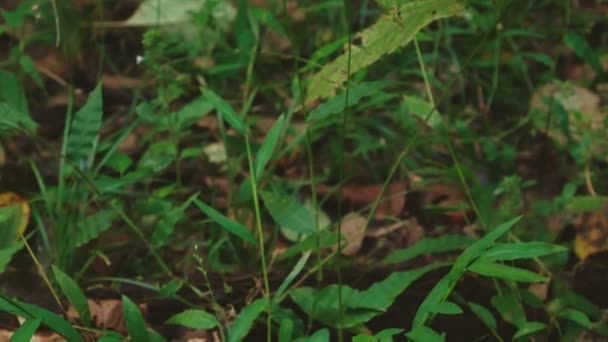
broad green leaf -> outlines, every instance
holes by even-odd
[[[421,327],[416,327],[406,334],[408,338],[414,341],[421,342],[441,342],[445,341],[445,336],[435,331],[430,328],[423,326],[419,326]]]
[[[413,113],[421,120],[425,122],[429,127],[433,128],[437,128],[441,126],[442,121],[441,114],[436,110],[432,104],[425,100],[417,96],[404,96],[404,103],[409,110]]]
[[[123,309],[125,321],[129,335],[132,341],[148,341],[149,335],[145,325],[144,319],[137,305],[133,302],[127,297],[123,295],[122,298]]]
[[[69,165],[72,165],[82,171],[86,171],[92,166],[97,149],[103,114],[102,86],[100,82],[90,94],[85,104],[75,115],[69,131],[65,149],[67,158],[70,162]]]
[[[71,278],[69,276],[53,265],[52,267],[55,278],[63,293],[68,299],[78,314],[84,325],[88,327],[91,326],[91,317],[87,300],[85,295],[77,283]]]
[[[9,342],[30,342],[36,331],[40,325],[42,321],[40,318],[33,318],[25,321],[18,329],[14,331],[10,338]]]
[[[448,301],[443,301],[433,308],[432,312],[440,314],[444,314],[451,315],[461,314],[463,311],[458,305],[452,302]]]
[[[245,134],[246,130],[245,123],[239,114],[233,109],[231,105],[210,89],[202,88],[201,89],[204,98],[212,104],[218,112],[222,118],[228,122],[237,132],[241,134]]]
[[[164,297],[171,297],[177,294],[184,284],[183,280],[174,279],[165,284],[161,285],[159,289],[159,295],[163,296]]]
[[[589,212],[598,211],[602,209],[608,202],[608,197],[602,196],[575,196],[570,199],[566,205],[566,209],[571,212],[577,213],[582,212]]]
[[[312,234],[305,237],[304,239],[289,247],[284,253],[280,254],[279,259],[288,259],[300,253],[312,250],[317,248],[322,249],[336,245],[338,242],[338,238],[335,232],[328,230],[321,230],[318,235],[316,234]]]
[[[278,341],[281,342],[291,342],[292,340],[293,331],[294,325],[293,320],[286,318],[287,319],[282,319],[280,322],[278,336]]]
[[[268,306],[268,302],[266,298],[260,298],[244,307],[233,322],[228,329],[228,342],[237,342],[241,341],[246,337],[250,330],[254,322],[258,317]]]
[[[290,298],[308,315],[314,319],[335,328],[350,328],[366,322],[382,313],[392,304],[396,297],[414,282],[428,272],[444,265],[436,264],[409,271],[395,272],[384,280],[376,283],[366,290],[362,291],[346,286],[331,285],[319,290],[307,287],[298,288],[290,291]],[[338,291],[341,291],[342,297],[343,312],[341,312],[338,300]]]
[[[468,305],[471,310],[482,322],[487,327],[492,330],[496,329],[497,323],[492,312],[485,307],[481,305],[474,302],[468,302]]]
[[[311,253],[310,251],[302,254],[301,258],[298,261],[292,270],[283,281],[274,295],[274,300],[280,299],[283,293],[291,283],[299,274],[302,270],[308,260]]]
[[[587,63],[599,74],[603,74],[603,69],[600,60],[599,56],[587,42],[585,39],[575,32],[569,31],[563,38],[563,43],[573,50],[576,55]]]
[[[24,246],[23,242],[19,241],[14,243],[7,247],[0,249],[0,273],[4,272],[4,271],[14,255]]]
[[[451,291],[462,276],[470,264],[476,259],[486,250],[499,238],[515,225],[522,218],[520,216],[502,224],[489,231],[486,235],[467,248],[456,260],[450,271],[433,287],[418,309],[414,318],[413,327],[423,326],[428,318],[432,315],[432,309],[439,303],[443,302],[449,295]]]
[[[546,324],[539,322],[526,322],[520,327],[513,337],[513,340],[516,340],[520,338],[535,334],[545,329],[546,329]]]
[[[177,147],[174,141],[166,140],[164,141],[158,141],[151,144],[143,154],[139,162],[139,169],[143,171],[148,171],[154,173],[158,173],[167,167],[177,159]]]
[[[202,9],[206,4],[207,0],[145,0],[139,6],[130,18],[127,19],[123,24],[127,26],[151,26],[172,25],[181,24],[192,21],[192,13]],[[213,14],[215,18],[224,22],[233,20],[235,10],[229,2],[225,1],[216,1],[217,4]]]
[[[261,175],[263,170],[270,159],[271,159],[284,126],[285,122],[285,115],[280,115],[276,120],[271,128],[268,132],[258,152],[257,152],[254,170],[255,177],[258,181]]]
[[[222,228],[248,242],[256,244],[256,240],[251,231],[241,224],[230,219],[214,209],[208,206],[200,200],[194,199],[194,204],[202,211],[214,221],[222,227]]]
[[[346,104],[346,92],[343,92],[336,96],[322,103],[313,110],[312,110],[307,119],[307,121],[322,120],[334,114],[342,113],[346,107],[350,107],[357,104],[362,98],[374,95],[380,91],[388,83],[376,81],[377,82],[364,82],[356,85],[349,89],[348,96],[348,104]]]
[[[503,319],[519,328],[525,324],[526,320],[526,315],[521,302],[516,294],[512,290],[507,292],[500,295],[496,295],[492,297],[491,302],[492,306],[498,311]]]
[[[572,308],[568,308],[560,312],[559,312],[557,316],[573,322],[587,329],[592,329],[592,324],[588,316],[583,312]]]
[[[498,278],[518,282],[543,282],[548,281],[548,278],[525,269],[518,268],[502,264],[479,261],[469,266],[467,270],[481,275],[493,278]]]
[[[173,208],[164,214],[158,223],[151,238],[151,244],[155,247],[161,247],[169,242],[169,238],[173,232],[176,224],[181,220],[186,218],[185,211],[198,196],[198,193],[192,195],[185,201],[180,206]]]
[[[276,223],[277,223],[285,228],[301,234],[309,234],[315,232],[315,219],[309,210],[299,203],[295,197],[268,191],[263,191],[261,194],[265,205],[268,211]]]
[[[9,72],[0,69],[0,132],[8,132],[20,130],[24,130],[27,132],[35,132],[36,124],[30,117],[27,100],[19,79]]]
[[[210,329],[216,327],[219,323],[214,315],[212,315],[202,310],[190,309],[174,315],[167,320],[164,324],[172,324],[179,325],[195,329]]]
[[[496,261],[504,261],[511,260],[532,258],[544,256],[555,253],[563,252],[567,252],[568,248],[558,245],[541,242],[528,242],[524,243],[500,243],[496,244],[490,248],[479,257],[479,260],[488,263]]]
[[[369,66],[385,55],[393,52],[409,43],[415,36],[418,31],[433,21],[456,14],[464,8],[465,2],[458,0],[413,0],[394,8],[396,10],[381,16],[376,23],[357,34],[350,47],[350,53],[346,51],[332,62],[326,64],[312,79],[308,86],[306,103],[310,103],[318,99],[332,97],[337,89],[353,74]]]
[[[78,248],[98,237],[102,233],[112,226],[113,220],[115,219],[116,215],[115,211],[111,210],[99,210],[94,213],[85,217],[82,221],[78,222],[78,227],[72,240],[73,248]]]
[[[364,334],[360,334],[358,335],[357,335],[352,338],[352,342],[378,342],[378,339],[374,336],[372,336]]]
[[[375,336],[378,341],[379,342],[390,342],[394,341],[394,340],[393,336],[401,333],[405,330],[404,329],[392,328],[388,328],[390,329],[385,329],[376,334]]]
[[[463,235],[444,235],[436,238],[422,238],[413,245],[404,249],[395,250],[388,255],[384,261],[386,263],[398,263],[407,261],[421,255],[426,254],[446,252],[464,248],[472,243],[474,240]]]
[[[8,299],[7,297],[0,294],[0,311],[4,311],[8,313],[28,319],[33,319],[37,318],[41,319],[42,323],[71,342],[84,342],[84,340],[78,331],[67,321],[58,315],[52,312],[37,306],[15,300]]]
[[[328,329],[326,328],[322,328],[314,333],[308,337],[304,338],[299,338],[294,341],[295,342],[330,342],[330,334]]]
[[[201,95],[200,96],[184,106],[176,112],[162,118],[160,125],[163,126],[174,126],[176,129],[181,130],[186,129],[204,117],[214,108],[213,104]]]

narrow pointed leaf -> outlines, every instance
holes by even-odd
[[[246,129],[245,123],[239,114],[233,109],[231,105],[210,89],[203,88],[202,91],[203,97],[213,105],[223,119],[227,121],[238,133],[243,134],[245,133]]]
[[[220,225],[220,227],[244,240],[254,244],[256,244],[255,238],[251,232],[246,227],[239,223],[230,219],[214,209],[210,207],[198,199],[194,199],[194,204],[202,211],[214,221]]]
[[[285,116],[281,115],[274,123],[270,130],[268,132],[257,154],[254,173],[258,180],[262,172],[269,160],[271,159],[279,138],[283,129],[285,122]]]
[[[78,314],[83,323],[87,326],[91,326],[91,317],[87,300],[85,295],[76,282],[58,268],[53,265],[52,267],[55,278],[63,293],[68,299]]]
[[[525,269],[518,268],[502,264],[496,263],[476,262],[468,267],[468,271],[474,272],[487,277],[496,278],[519,282],[544,282],[548,280],[547,277],[534,273]]]

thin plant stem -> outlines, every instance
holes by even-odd
[[[267,326],[267,341],[271,342],[272,336],[272,310],[270,296],[270,291],[266,261],[266,256],[265,252],[263,230],[257,185],[256,177],[251,177],[251,187],[253,198],[256,221],[258,238],[258,247],[260,251],[261,264],[262,268],[262,273],[265,291],[265,296],[268,306],[268,312],[266,324]],[[252,153],[248,136],[246,133],[245,139],[248,163],[251,175],[254,175],[254,167]]]

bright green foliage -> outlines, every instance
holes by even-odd
[[[462,235],[445,235],[435,238],[423,238],[416,242],[414,245],[404,249],[394,250],[385,258],[384,262],[389,263],[398,263],[407,261],[421,255],[426,254],[447,252],[464,248],[471,244],[472,239]]]
[[[76,114],[72,123],[67,140],[66,151],[66,156],[68,160],[68,165],[73,166],[82,171],[90,169],[93,164],[98,142],[102,121],[103,112],[102,91],[101,82],[91,93],[86,103]]]
[[[55,313],[37,306],[15,300],[8,299],[7,297],[0,295],[0,310],[27,319],[40,319],[43,324],[67,339],[69,341],[80,342],[84,342],[84,340],[78,331],[67,321]]]
[[[298,202],[296,198],[281,193],[268,191],[264,191],[261,193],[264,203],[270,214],[277,223],[287,229],[303,234],[310,234],[315,232],[315,218],[308,209]]]
[[[246,337],[254,322],[263,311],[268,307],[268,303],[266,298],[260,298],[244,307],[239,314],[235,320],[231,325],[228,330],[228,342],[235,342],[242,341]]]
[[[254,174],[258,182],[262,172],[269,160],[271,160],[279,139],[281,134],[284,130],[285,116],[281,114],[276,120],[271,128],[268,132],[257,154],[255,162]]]
[[[83,292],[76,282],[66,274],[56,267],[52,267],[55,278],[63,293],[68,299],[75,309],[85,326],[91,326],[91,316],[86,298]]]
[[[393,302],[398,295],[406,290],[408,286],[428,272],[444,265],[436,264],[409,271],[395,272],[384,280],[376,283],[366,290],[360,291],[347,286],[331,285],[320,290],[306,287],[297,288],[290,292],[290,297],[302,310],[315,319],[325,324],[333,327],[350,328],[366,322],[385,311]],[[346,312],[340,313],[337,292],[342,291],[343,308]]]
[[[233,234],[234,234],[244,240],[255,244],[256,240],[252,233],[243,225],[237,222],[230,219],[207,205],[201,201],[195,199],[194,203],[196,206],[224,229]]]
[[[148,341],[149,339],[148,333],[146,329],[144,319],[137,305],[133,302],[127,297],[123,295],[122,298],[123,309],[125,321],[131,340],[136,341]]]
[[[212,315],[202,310],[190,309],[174,315],[168,319],[165,323],[179,325],[195,329],[210,329],[216,327],[219,323],[216,318]]]
[[[370,27],[357,34],[355,41],[360,40],[360,44],[351,43],[351,53],[346,52],[331,62],[325,65],[312,79],[308,87],[306,102],[312,102],[318,99],[331,97],[342,84],[347,80],[349,76],[364,68],[369,66],[385,55],[393,52],[409,43],[415,36],[418,31],[433,21],[442,18],[448,17],[457,13],[464,8],[464,1],[456,0],[414,0],[400,6],[390,13],[386,14]]]
[[[10,342],[27,342],[31,341],[31,340],[42,321],[40,318],[32,318],[34,319],[29,319],[22,324],[19,328],[14,331],[10,339]]]

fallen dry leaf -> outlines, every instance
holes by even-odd
[[[344,236],[346,240],[346,244],[342,250],[342,254],[348,256],[352,256],[356,254],[360,249],[365,235],[364,231],[366,223],[366,218],[359,214],[354,212],[348,214],[342,218],[341,227],[341,231]]]

